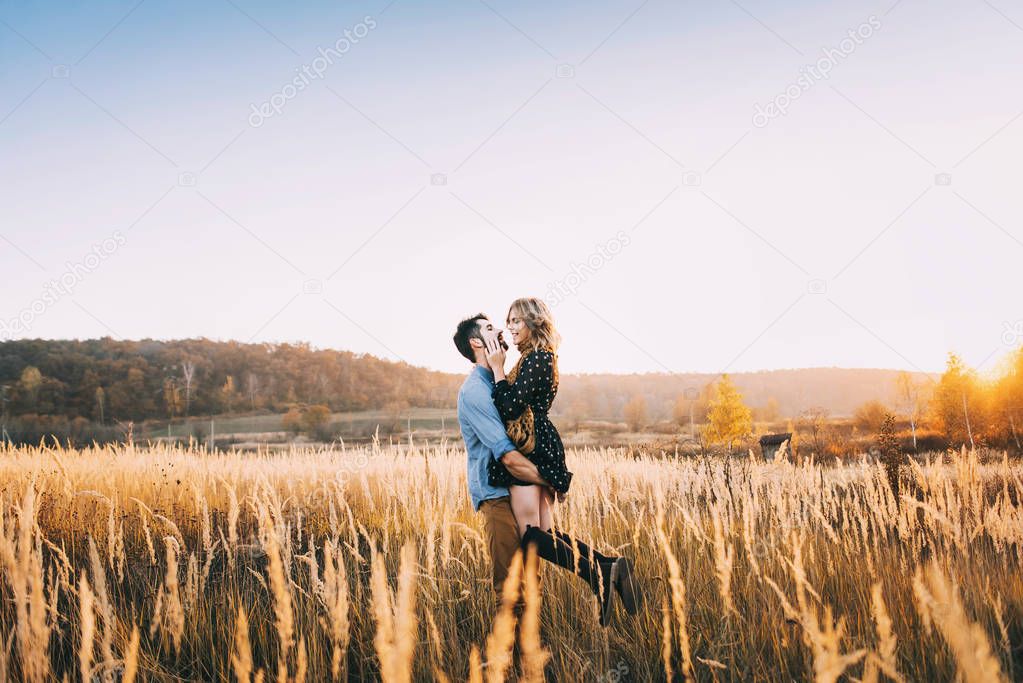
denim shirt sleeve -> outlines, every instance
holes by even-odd
[[[505,427],[500,418],[496,407],[488,393],[480,387],[467,395],[462,405],[464,412],[464,418],[469,424],[482,444],[489,449],[495,459],[499,459],[506,453],[515,450],[515,446],[508,437]]]

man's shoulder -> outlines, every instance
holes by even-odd
[[[478,390],[478,387],[481,381],[475,369],[467,375],[463,381],[458,393],[458,400],[459,404],[466,400],[471,399]]]
[[[472,371],[465,376],[461,385],[459,392],[460,395],[465,393],[478,378],[475,371]]]
[[[486,410],[494,405],[492,399],[492,387],[479,373],[474,370],[464,381],[458,395],[458,406],[461,412],[462,406],[471,406],[478,410]]]

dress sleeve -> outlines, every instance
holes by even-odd
[[[496,384],[492,395],[502,419],[506,421],[518,418],[533,400],[546,395],[553,387],[553,354],[545,351],[533,351],[526,355],[515,381],[512,385],[506,380],[502,380]]]

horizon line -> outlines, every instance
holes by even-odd
[[[148,342],[169,343],[191,341],[202,341],[224,344],[234,343],[246,346],[307,346],[314,351],[324,351],[345,352],[363,356],[368,356],[387,362],[433,372],[452,375],[461,374],[455,371],[442,370],[423,365],[414,364],[402,359],[392,359],[369,352],[329,346],[322,347],[307,341],[244,341],[236,339],[219,339],[202,336],[198,337],[164,338],[147,337],[135,339],[107,336],[81,338],[77,337],[57,338],[32,337],[0,340],[0,346],[10,343],[29,342],[88,342],[109,340],[117,342],[136,343]],[[896,372],[906,372],[912,375],[940,376],[944,370],[923,371],[915,369],[878,367],[874,366],[819,366],[764,368],[726,372],[707,370],[625,372],[603,371],[584,371],[563,373],[572,376],[594,376],[607,375],[624,377],[637,376],[648,376],[725,375],[734,376],[773,372],[827,370],[842,370]]]

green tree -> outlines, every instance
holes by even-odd
[[[730,452],[735,443],[749,437],[752,433],[752,417],[750,409],[743,403],[742,395],[726,373],[715,387],[715,392],[710,404],[708,415],[709,424],[708,433],[709,442],[725,444]]]

